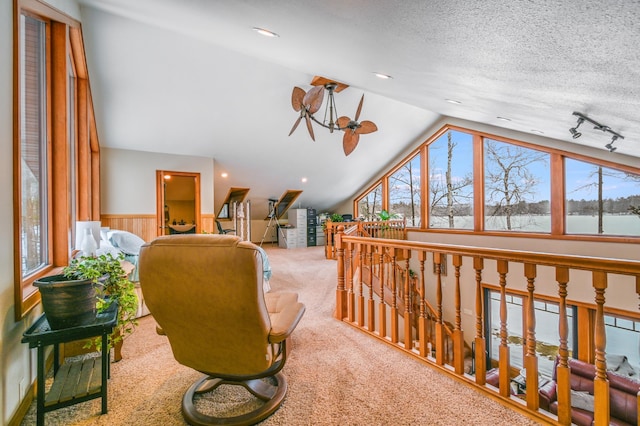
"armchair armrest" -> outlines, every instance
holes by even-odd
[[[551,404],[557,400],[557,390],[556,383],[553,379],[546,383],[546,384],[539,388],[540,404],[540,408],[544,409],[548,411]]]
[[[276,312],[269,312],[269,316],[271,321],[271,330],[269,336],[269,343],[280,343],[286,339],[293,332],[305,311],[305,307],[303,304],[296,301],[296,302],[282,306],[280,310]]]

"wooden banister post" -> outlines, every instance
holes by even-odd
[[[421,357],[426,357],[431,354],[428,353],[427,336],[427,326],[425,296],[424,264],[426,260],[427,253],[421,250],[418,254],[418,258],[420,266],[419,279],[419,285],[420,309],[418,322],[419,344],[419,352]]]
[[[373,282],[374,272],[374,264],[373,253],[374,247],[371,245],[367,245],[366,248],[367,249],[366,254],[367,261],[366,262],[369,270],[368,277],[369,296],[367,304],[368,316],[367,328],[371,332],[375,331],[375,303],[373,295],[374,295],[374,286]]]
[[[405,348],[410,350],[413,349],[413,331],[411,297],[410,275],[409,270],[410,270],[409,265],[411,254],[410,250],[407,249],[402,251],[405,258],[405,270],[404,293],[404,300],[405,304],[404,315],[404,344]]]
[[[338,226],[338,234],[336,235],[337,257],[337,279],[336,302],[336,310],[335,314],[336,318],[342,321],[345,317],[346,299],[344,261],[344,250],[342,241],[342,237],[344,230],[344,226]]]
[[[596,294],[595,299],[596,304],[595,331],[595,363],[594,396],[595,401],[594,410],[594,419],[596,425],[608,425],[610,421],[609,384],[606,374],[606,360],[605,356],[606,338],[604,315],[605,291],[607,287],[607,272],[597,271],[592,272],[593,285]]]
[[[380,296],[379,309],[378,315],[379,325],[379,335],[382,337],[386,337],[386,311],[385,292],[385,288],[386,280],[384,270],[384,246],[381,245],[377,246],[378,256],[378,261],[379,267],[378,267]]]
[[[570,388],[570,368],[568,364],[568,330],[569,330],[566,304],[567,290],[567,284],[569,281],[569,269],[565,267],[556,267],[556,280],[558,283],[558,292],[560,300],[559,309],[559,345],[558,354],[559,358],[556,372],[558,411],[558,420],[560,424],[567,425],[571,425]]]
[[[391,339],[392,343],[398,343],[399,339],[399,316],[397,298],[398,300],[397,279],[397,249],[393,248],[391,250],[391,266],[392,272],[391,277],[392,281],[391,285],[392,291],[391,320]]]
[[[531,410],[537,411],[539,407],[538,380],[539,375],[538,370],[538,359],[535,352],[536,346],[535,331],[536,325],[534,301],[536,270],[536,264],[524,263],[524,271],[527,282],[527,286],[528,296],[527,300],[526,323],[527,327],[526,340],[526,352],[524,361],[524,365],[526,370],[526,385],[527,390],[526,395],[527,407]]]
[[[436,326],[435,330],[436,362],[439,365],[444,365],[445,361],[445,335],[442,304],[442,269],[441,265],[442,259],[442,254],[434,251],[433,256],[436,274]]]
[[[353,323],[355,312],[354,313],[355,306],[355,299],[353,286],[354,286],[353,280],[354,270],[355,272],[354,266],[355,260],[354,247],[354,243],[348,243],[346,247],[345,256],[348,262],[347,271],[346,283],[347,299],[347,307],[346,305],[348,321]]]
[[[475,352],[474,356],[475,362],[475,371],[476,383],[483,386],[486,382],[486,369],[485,342],[483,328],[483,312],[484,308],[483,304],[482,279],[482,271],[484,267],[483,258],[479,257],[473,257],[473,266],[475,271],[476,285],[476,294],[475,307],[476,323]]]
[[[460,277],[460,270],[462,263],[462,256],[458,255],[453,255],[452,262],[455,272],[455,321],[453,335],[453,344],[454,368],[457,374],[463,375],[464,371],[464,338],[461,323],[461,300]]]
[[[506,290],[506,276],[508,272],[508,261],[502,260],[497,260],[497,272],[499,273],[500,295],[500,334],[499,357],[499,390],[501,395],[508,398],[511,392],[510,383],[510,351],[507,342],[508,333],[507,332],[507,313]]]

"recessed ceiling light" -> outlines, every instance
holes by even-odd
[[[228,173],[224,172],[222,174],[221,172],[221,177],[226,178],[228,177]]]
[[[170,180],[172,176],[170,174],[166,174],[165,176],[164,174],[164,179],[166,180]]]
[[[258,33],[264,36],[269,37],[279,37],[279,35],[277,33],[270,31],[269,30],[257,27],[253,27],[252,29]]]
[[[302,183],[306,183],[308,179],[306,177],[302,177],[301,180]]]
[[[498,116],[497,119],[503,121],[508,121],[508,122],[512,121],[511,119],[504,117]]]
[[[544,132],[536,129],[532,129],[530,130],[533,134],[534,133],[542,135],[544,134]]]
[[[373,74],[377,77],[381,79],[393,79],[393,77],[387,74],[377,72],[373,72]]]
[[[446,102],[453,104],[462,104],[462,102],[458,100],[452,99],[445,99]]]

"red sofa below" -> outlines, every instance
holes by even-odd
[[[609,384],[610,410],[610,425],[638,425],[638,398],[637,394],[640,389],[640,383],[622,375],[607,371],[607,377]],[[594,389],[595,365],[575,359],[569,359],[570,373],[570,382],[572,391],[577,391],[588,398],[593,395]],[[556,359],[553,371],[553,380],[541,387],[539,391],[540,397],[540,407],[552,413],[557,414],[556,368],[558,360]],[[593,409],[577,408],[581,405],[578,400],[582,398],[574,394],[572,398],[572,407],[571,412],[572,422],[579,426],[592,425],[594,417]]]

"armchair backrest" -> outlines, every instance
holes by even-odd
[[[253,243],[242,241],[237,237],[217,234],[185,234],[161,237],[142,246],[139,261],[140,281],[147,305],[151,313],[168,338],[175,358],[178,362],[207,374],[228,375],[249,375],[265,371],[273,362],[273,354],[268,339],[271,327],[263,292],[263,262],[261,253]]]

